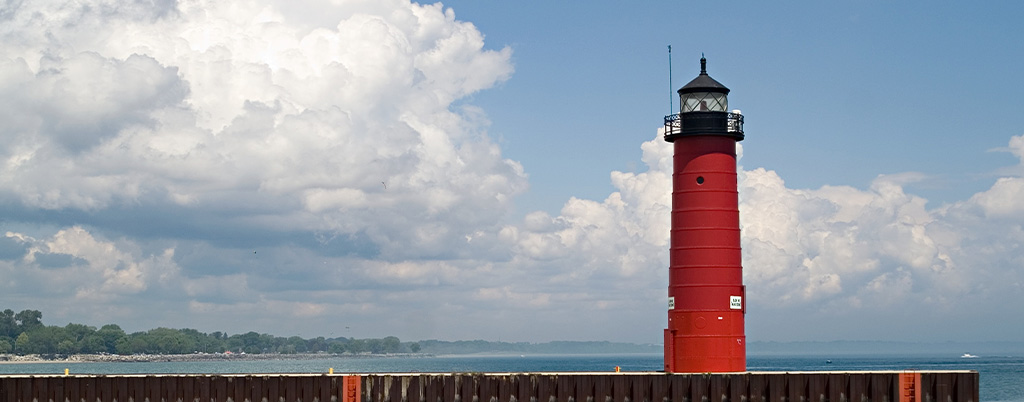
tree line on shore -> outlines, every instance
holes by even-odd
[[[98,329],[92,326],[70,323],[65,326],[47,326],[42,323],[42,312],[35,310],[26,310],[16,313],[9,308],[0,312],[0,354],[37,354],[41,355],[100,354],[160,354],[221,353],[225,352],[254,354],[271,353],[287,354],[306,353],[364,354],[415,353],[421,351],[418,343],[403,343],[396,337],[391,336],[379,339],[329,338],[320,337],[305,339],[298,336],[281,337],[253,332],[230,335],[220,331],[206,333],[193,329],[156,328],[146,331],[127,333],[115,324],[107,324]]]

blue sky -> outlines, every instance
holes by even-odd
[[[670,148],[657,133],[674,90],[696,76],[703,52],[710,75],[730,88],[730,106],[746,115],[740,174],[748,340],[1020,340],[1023,289],[1024,131],[1015,113],[1022,108],[1020,5],[940,3],[926,6],[880,2],[698,3],[666,2],[452,2],[276,0],[136,2],[128,0],[52,1],[0,5],[0,218],[0,308],[43,310],[45,324],[121,324],[128,332],[162,326],[234,333],[252,330],[280,335],[529,341],[596,340],[659,343],[666,320]],[[669,86],[667,45],[673,46],[673,85]]]
[[[640,170],[635,143],[647,139],[669,109],[667,45],[673,45],[673,77],[676,89],[698,73],[700,54],[708,56],[710,73],[731,88],[730,106],[744,111],[748,133],[743,165],[777,170],[793,188],[816,188],[830,183],[866,187],[877,175],[914,171],[929,177],[911,187],[934,204],[959,200],[991,185],[996,169],[1016,162],[1009,153],[990,153],[1021,131],[1014,119],[996,116],[1021,108],[1019,64],[1020,5],[1010,2],[982,7],[952,1],[927,5],[874,1],[852,2],[746,2],[727,7],[709,2],[592,2],[585,6],[563,2],[509,3],[467,1],[444,3],[485,32],[489,46],[514,48],[515,79],[471,99],[484,108],[493,122],[492,135],[502,139],[506,156],[523,162],[531,176],[531,190],[522,203],[555,213],[567,196],[598,198],[610,190],[605,170]]]

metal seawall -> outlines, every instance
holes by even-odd
[[[917,402],[978,402],[978,372],[972,371],[935,371],[907,372],[756,372],[709,374],[624,373],[534,373],[344,374],[134,375],[0,376],[0,402],[456,402]]]

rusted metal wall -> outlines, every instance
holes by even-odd
[[[334,401],[345,401],[344,384],[349,377],[329,375],[283,375],[163,375],[123,376],[16,376],[0,377],[0,402],[159,402],[196,401],[225,402]]]
[[[917,382],[909,388],[898,372],[686,374],[636,373],[606,374],[565,373],[549,374],[398,374],[332,375],[323,374],[223,375],[63,376],[0,376],[0,402],[339,402],[898,402],[978,402],[978,372],[919,372],[920,376],[902,376]]]
[[[559,402],[841,402],[880,402],[916,401],[929,402],[978,402],[978,374],[974,372],[920,372],[919,392],[907,396],[898,372],[875,373],[869,372],[854,372],[834,373],[815,373],[672,374],[540,374],[394,375],[380,375],[366,376],[363,381],[363,401],[396,402],[504,402],[508,401]]]

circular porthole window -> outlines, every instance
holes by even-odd
[[[696,180],[697,184],[703,184],[704,182],[705,181],[703,176],[698,176]]]

